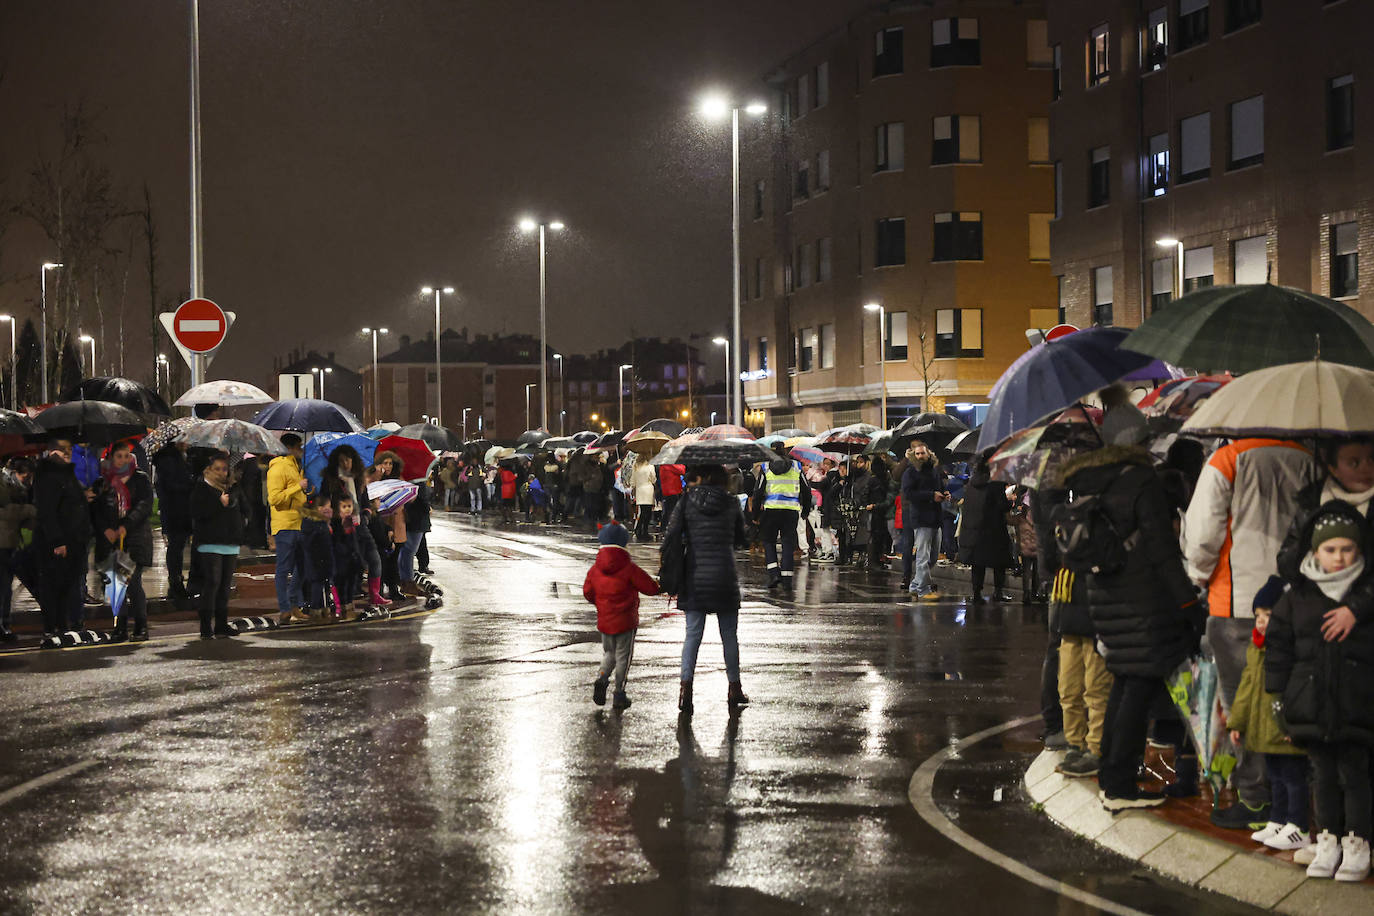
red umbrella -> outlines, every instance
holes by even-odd
[[[730,424],[719,424],[704,429],[699,435],[698,441],[706,441],[728,439],[746,439],[752,441],[756,439],[753,433],[741,426]]]
[[[1202,375],[1173,380],[1163,383],[1145,396],[1136,406],[1143,411],[1167,396],[1187,393],[1183,400],[1187,400],[1191,406],[1231,381],[1234,377],[1226,373],[1219,375]]]
[[[404,480],[421,480],[426,479],[438,459],[430,446],[420,439],[391,435],[380,440],[378,444],[378,453],[385,451],[392,451],[400,458],[403,465],[401,475]]]

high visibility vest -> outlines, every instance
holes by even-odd
[[[800,488],[802,484],[800,471],[794,463],[787,474],[777,475],[770,471],[766,475],[766,494],[764,502],[764,509],[785,509],[800,512],[801,508],[800,495]]]

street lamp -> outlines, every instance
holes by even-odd
[[[63,263],[44,262],[41,269],[41,313],[41,364],[40,368],[42,401],[46,405],[49,401],[47,317],[46,296],[46,279],[48,271],[64,267]]]
[[[440,310],[441,294],[453,295],[455,291],[453,287],[447,286],[442,288],[426,286],[420,291],[426,295],[433,294],[435,309],[435,357],[436,379],[436,411],[433,419],[434,425],[441,425],[442,409],[442,377],[440,349],[441,345]]]
[[[879,426],[886,428],[887,424],[887,388],[885,335],[886,331],[885,308],[881,303],[872,302],[865,304],[864,309],[868,311],[876,311],[878,315],[878,328],[877,339],[879,351],[881,370],[881,420]]]
[[[632,369],[632,364],[622,364],[618,367],[619,375],[618,395],[619,403],[619,421],[618,428],[624,430],[623,409],[623,403],[624,387],[623,376],[625,369]]]
[[[711,416],[711,421],[710,425],[712,426],[716,425],[716,421],[717,411],[711,411],[710,418]]]
[[[530,429],[530,389],[537,386],[538,383],[527,383],[525,386],[525,408],[526,430]],[[540,428],[543,429],[542,425]]]
[[[17,410],[17,376],[15,334],[17,322],[12,315],[0,315],[0,322],[9,323],[11,331],[11,393],[10,406],[11,410]]]
[[[1182,241],[1172,237],[1166,237],[1155,240],[1158,247],[1174,249],[1176,262],[1175,278],[1176,282],[1174,298],[1181,298],[1183,294],[1184,278],[1184,250]],[[1142,297],[1142,323],[1145,319],[1144,310],[1144,297]]]
[[[156,377],[157,385],[161,390],[164,368],[166,372],[166,389],[168,394],[170,394],[170,365],[165,354],[159,353],[156,359]]]
[[[732,260],[731,286],[733,292],[732,329],[732,339],[734,348],[737,353],[741,351],[740,289],[741,263],[740,246],[740,158],[739,117],[741,110],[750,115],[757,116],[767,112],[767,106],[760,102],[747,103],[742,110],[739,105],[723,97],[713,96],[704,100],[701,107],[702,115],[712,119],[723,118],[728,111],[731,117],[732,139]],[[733,390],[732,406],[737,424],[743,420],[743,404],[742,383],[737,374],[733,380],[726,379],[731,385],[726,394]]]
[[[528,217],[521,220],[519,224],[522,231],[531,232],[538,228],[539,238],[540,324],[540,377],[539,384],[541,393],[539,429],[547,429],[547,413],[548,409],[547,386],[546,300],[546,229],[556,231],[562,230],[565,224],[560,221],[538,222]]]
[[[82,344],[90,344],[90,361],[88,365],[89,375],[92,378],[95,374],[95,341],[92,336],[83,334],[78,330],[78,341]]]
[[[377,338],[379,334],[385,335],[389,332],[387,328],[366,328],[362,328],[362,334],[371,334],[372,350],[372,366],[373,370],[372,383],[372,412],[374,425],[380,422],[379,411],[378,349]]]
[[[565,427],[566,409],[565,410],[566,397],[564,389],[564,378],[563,355],[559,353],[554,353],[553,358],[558,361],[558,369],[560,420],[560,436],[566,435]]]
[[[332,367],[327,367],[323,368],[317,367],[312,367],[311,372],[318,375],[319,379],[319,400],[325,400],[325,375],[332,372]]]
[[[463,439],[466,444],[467,440],[467,416],[471,408],[465,406],[462,410],[462,419]]]
[[[731,381],[730,360],[730,340],[722,336],[717,336],[712,341],[715,345],[724,347],[725,357],[725,378],[727,385],[727,408],[729,403],[729,397],[731,389],[728,387]],[[727,416],[729,412],[727,409]]]

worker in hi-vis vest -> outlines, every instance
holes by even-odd
[[[755,491],[756,509],[761,513],[760,532],[763,541],[770,588],[776,587],[784,581],[791,582],[794,568],[794,555],[798,545],[797,539],[798,521],[811,509],[811,489],[800,470],[800,466],[786,457],[769,462],[760,485]],[[780,555],[776,544],[780,535],[783,543]]]

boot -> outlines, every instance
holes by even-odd
[[[608,683],[608,677],[603,675],[596,678],[593,687],[593,701],[596,706],[605,706]]]
[[[130,638],[130,642],[146,642],[149,637],[146,620],[144,623],[135,625],[133,632]]]
[[[680,686],[678,708],[681,713],[687,716],[691,716],[694,710],[693,705],[693,683],[689,681],[683,681]]]
[[[115,628],[109,633],[109,643],[122,643],[128,641],[127,617],[120,617],[117,622]]]
[[[1163,792],[1169,786],[1178,781],[1173,763],[1176,750],[1172,745],[1161,745],[1148,740],[1145,750],[1140,783],[1143,790],[1154,792]]]
[[[1343,882],[1361,882],[1369,875],[1371,854],[1368,841],[1351,833],[1341,839],[1342,859],[1339,869],[1334,873],[1335,880]]]
[[[1200,796],[1198,758],[1190,754],[1177,755],[1174,764],[1176,781],[1165,789],[1166,794],[1175,798],[1190,798]]]
[[[386,608],[392,602],[381,595],[381,585],[379,581],[374,579],[369,579],[369,595],[372,606]]]
[[[743,692],[741,683],[737,681],[729,683],[727,702],[729,707],[734,708],[749,705],[749,698]]]
[[[420,598],[425,597],[425,593],[417,584],[414,580],[409,580],[400,584],[400,590],[401,594],[408,598]]]
[[[344,622],[356,621],[360,617],[353,602],[349,602],[344,605],[342,612],[341,619]]]
[[[1312,878],[1333,878],[1342,860],[1342,845],[1335,835],[1327,831],[1323,830],[1316,840],[1316,855],[1307,869],[1307,877]]]
[[[982,595],[980,591],[975,591],[970,602],[976,605],[981,605],[986,603],[986,599]]]
[[[613,695],[613,701],[612,705],[614,709],[621,710],[631,707],[631,702],[624,690],[616,690]]]

